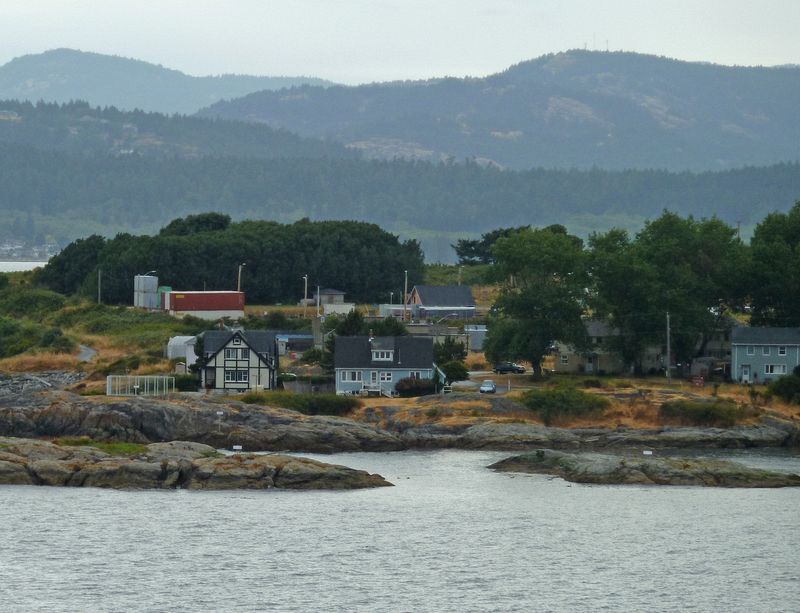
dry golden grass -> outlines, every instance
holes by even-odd
[[[31,372],[55,370],[77,370],[80,364],[75,357],[69,354],[44,352],[38,353],[27,353],[7,358],[0,360],[0,371],[15,372]]]
[[[497,299],[500,293],[500,285],[478,285],[471,287],[473,295],[476,301],[476,306],[480,309],[488,309]]]

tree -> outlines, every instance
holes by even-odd
[[[444,364],[448,362],[455,361],[463,362],[467,356],[467,350],[464,343],[458,342],[448,336],[440,343],[435,343],[433,347],[434,357],[434,361],[438,364]]]
[[[561,340],[582,347],[586,342],[586,332],[581,318],[584,311],[587,285],[586,262],[581,242],[574,237],[547,229],[523,229],[497,241],[492,253],[496,258],[496,273],[505,280],[500,296],[493,307],[494,314],[489,321],[485,350],[490,360],[523,359],[530,361],[535,375],[541,374],[541,361],[555,340]]]
[[[458,263],[463,265],[490,264],[495,262],[492,252],[493,247],[499,239],[507,237],[520,230],[528,229],[531,226],[522,226],[518,227],[501,228],[482,234],[481,238],[476,240],[464,239],[459,239],[453,247],[458,257]]]
[[[230,216],[226,214],[211,212],[194,215],[190,215],[184,218],[175,219],[168,224],[160,231],[160,235],[186,235],[205,232],[224,230],[229,227],[231,220]]]
[[[756,228],[751,242],[752,258],[752,267],[748,276],[753,309],[752,324],[757,325],[778,326],[783,327],[800,326],[800,201],[798,201],[787,214],[773,213],[767,216]]]

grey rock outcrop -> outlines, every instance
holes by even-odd
[[[800,475],[789,474],[748,467],[735,462],[692,458],[632,456],[622,456],[594,453],[583,453],[575,454],[552,450],[539,449],[534,452],[512,457],[493,464],[489,468],[499,471],[547,474],[553,474],[572,482],[598,484],[678,485],[751,488],[800,487]]]
[[[44,441],[0,437],[0,484],[78,487],[97,487],[121,489],[271,489],[349,489],[378,487],[391,485],[379,475],[304,458],[276,455],[237,454],[222,457],[211,447],[203,444],[179,441],[149,444],[142,453],[128,457],[111,455],[91,446],[64,446]]]

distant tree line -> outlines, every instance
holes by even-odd
[[[678,362],[695,358],[714,334],[730,327],[729,316],[749,311],[751,325],[788,327],[800,326],[800,201],[787,213],[771,213],[759,223],[749,244],[741,240],[736,229],[716,218],[698,219],[665,212],[632,237],[622,229],[593,234],[586,243],[557,226],[540,229],[525,227],[499,235],[488,248],[495,263],[489,272],[503,287],[490,318],[485,352],[492,359],[530,359],[536,372],[555,340],[569,342],[580,350],[591,350],[583,321],[587,318],[603,319],[619,332],[611,341],[626,361],[640,371],[645,348],[665,344],[666,312],[670,313],[672,333],[671,351]]]
[[[390,291],[398,292],[404,282],[404,271],[408,271],[409,283],[422,282],[424,270],[423,255],[415,240],[403,241],[373,224],[343,221],[312,222],[306,219],[290,224],[261,221],[232,222],[226,214],[206,213],[172,221],[155,236],[118,235],[111,240],[96,235],[74,241],[48,263],[35,277],[38,284],[64,294],[96,295],[98,271],[101,277],[103,302],[131,305],[133,298],[133,276],[156,270],[160,283],[181,290],[236,290],[238,266],[243,263],[242,285],[249,303],[297,302],[303,295],[303,276],[308,275],[310,297],[315,286],[334,287],[346,292],[347,298],[357,301],[387,301]]]
[[[81,235],[154,232],[173,217],[217,210],[238,219],[269,219],[286,223],[300,219],[356,219],[419,237],[451,233],[478,234],[499,227],[558,224],[594,227],[596,222],[634,229],[666,208],[681,214],[716,215],[751,226],[770,211],[787,209],[797,196],[800,179],[800,165],[796,163],[715,173],[675,174],[662,171],[628,171],[624,172],[556,170],[505,171],[472,163],[435,164],[422,162],[311,158],[260,159],[225,157],[155,159],[136,154],[114,157],[98,154],[73,155],[0,142],[0,236],[8,235],[14,221],[31,215],[38,232],[54,235],[62,244]]]

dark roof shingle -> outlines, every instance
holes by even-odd
[[[335,341],[335,368],[390,368],[431,369],[433,361],[433,342],[431,338],[406,336],[392,337],[375,337],[371,345],[369,336],[336,336]],[[394,354],[392,362],[380,361],[372,362],[372,347],[384,349],[394,349]]]
[[[749,344],[753,345],[758,344],[800,344],[800,328],[758,327],[739,326],[732,329],[732,334],[731,338],[733,344]]]
[[[240,330],[236,331],[224,330],[209,330],[204,333],[203,338],[203,350],[206,355],[213,355],[226,345],[230,341],[234,334],[238,332],[249,346],[258,353],[273,353],[275,331],[257,330]]]
[[[420,298],[422,306],[429,307],[439,306],[442,307],[475,307],[475,301],[469,286],[463,285],[433,286],[435,285],[416,285],[415,288]]]

